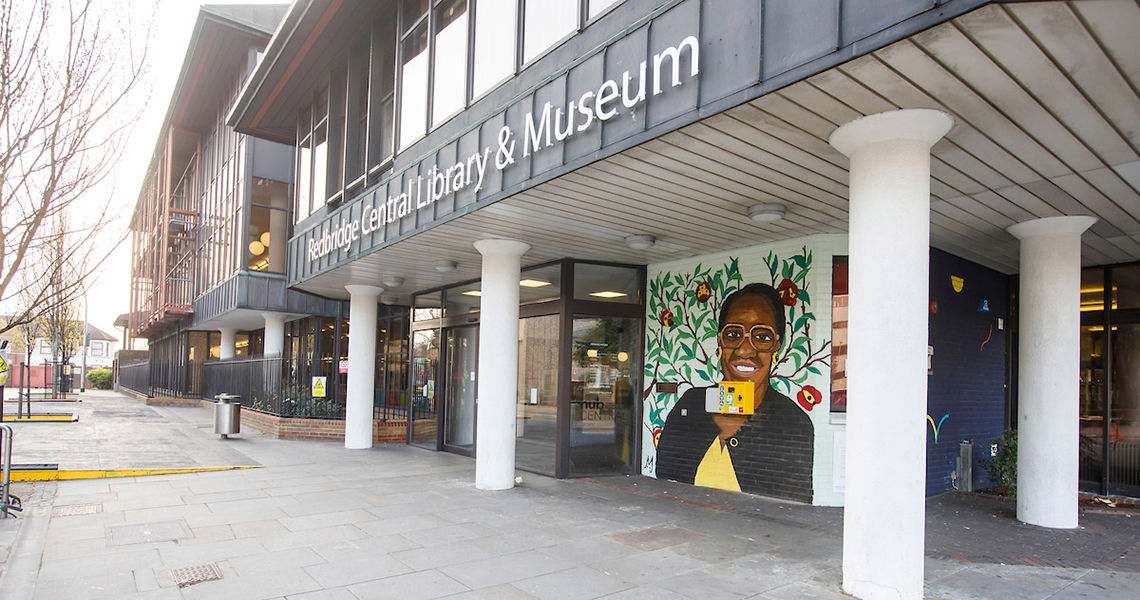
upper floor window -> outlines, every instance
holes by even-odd
[[[529,63],[578,28],[579,12],[579,0],[525,0],[525,23],[523,33],[523,63]]]

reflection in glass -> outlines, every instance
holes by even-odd
[[[436,10],[436,28],[433,79],[433,104],[432,109],[433,127],[438,126],[463,108],[465,103],[467,66],[467,16],[465,0],[451,0],[440,5]]]
[[[1123,267],[1113,267],[1112,274],[1114,304],[1113,308],[1123,310],[1140,308],[1140,265],[1132,265]]]
[[[313,135],[314,146],[313,155],[313,166],[312,211],[325,205],[327,196],[327,160],[328,156],[327,129],[322,125]]]
[[[475,439],[475,412],[477,344],[478,327],[464,327],[446,330],[447,343],[446,368],[447,377],[446,386],[445,444],[469,449],[473,447]]]
[[[575,30],[577,27],[579,0],[526,0],[524,12],[525,17],[524,32],[524,63],[528,63]]]
[[[441,292],[434,292],[432,293],[415,296],[413,316],[414,321],[421,321],[441,318],[443,313],[441,306]]]
[[[554,476],[556,463],[557,406],[559,363],[559,315],[550,315],[521,319],[519,325],[519,357],[516,435],[516,464],[519,468]]]
[[[399,148],[403,150],[425,133],[428,101],[428,77],[429,65],[427,47],[428,32],[427,23],[421,23],[411,35],[403,43],[403,54],[404,60],[401,72],[401,90]]]
[[[588,18],[592,19],[593,18],[610,7],[618,3],[623,0],[589,0],[589,7]]]
[[[445,291],[444,315],[451,316],[470,314],[478,314],[480,310],[481,297],[479,281],[468,284],[449,289]]]
[[[298,222],[307,217],[310,213],[312,153],[311,146],[311,138],[306,138],[299,146],[299,154],[297,196],[295,211]]]
[[[411,391],[413,404],[411,438],[413,444],[435,450],[437,445],[437,403],[436,386],[439,355],[439,330],[414,331],[411,367]]]
[[[517,0],[479,0],[475,16],[474,49],[473,94],[476,98],[514,73],[516,35],[503,35],[516,30],[515,24],[517,19]]]
[[[635,395],[639,381],[639,321],[634,318],[575,318],[573,325],[570,443],[570,475],[575,476],[629,472],[635,447]]]
[[[641,274],[637,268],[581,263],[575,263],[574,268],[574,299],[630,304],[640,303],[641,287]]]

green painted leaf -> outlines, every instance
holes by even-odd
[[[797,266],[801,269],[805,268],[806,257],[802,255],[792,255],[792,259]]]
[[[811,303],[810,296],[806,289],[801,289],[798,298],[799,300],[805,307]]]
[[[792,281],[797,284],[801,283],[809,271],[805,269],[806,270],[801,270],[792,277]]]
[[[822,375],[821,371],[815,366],[811,365],[807,367],[807,371],[808,371],[816,375]]]

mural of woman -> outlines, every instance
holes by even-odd
[[[683,394],[668,416],[657,447],[657,477],[712,487],[811,502],[814,428],[809,416],[787,397],[772,389],[769,382],[774,357],[779,351],[786,329],[784,303],[779,293],[768,284],[752,283],[729,295],[720,306],[717,343],[723,381],[751,381],[754,385],[755,412],[751,415],[711,414],[705,410],[706,387],[692,388]]]

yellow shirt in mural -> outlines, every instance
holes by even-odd
[[[719,437],[714,437],[712,443],[706,452],[697,469],[694,481],[696,485],[716,488],[739,492],[741,491],[727,446],[722,446]]]

